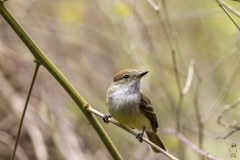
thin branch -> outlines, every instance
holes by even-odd
[[[167,40],[168,41],[170,46],[171,52],[174,52],[175,54],[175,48],[174,47],[172,38],[170,36],[169,30],[168,30],[166,25],[163,19],[160,15],[160,13],[161,12],[157,11],[156,10],[158,18],[160,23],[162,26],[164,32],[166,36]]]
[[[166,22],[164,21],[160,15],[160,11],[156,11],[158,18],[163,27],[164,33],[165,33],[170,46],[172,56],[172,60],[175,77],[179,94],[179,97],[177,105],[175,114],[176,116],[176,128],[179,132],[181,128],[181,114],[183,99],[184,97],[182,93],[182,90],[180,78],[177,66],[177,61],[176,50],[177,48],[177,51],[180,56],[180,63],[183,71],[185,71],[185,65],[183,57],[181,52],[179,43],[176,35],[177,35],[170,21],[169,14],[167,9],[166,2],[167,1],[163,0],[162,2],[163,8],[164,13],[165,11],[166,18]],[[180,148],[178,152],[179,152],[180,159],[182,159],[184,156],[184,148],[183,148],[181,143],[179,143],[179,148]]]
[[[151,6],[152,6],[155,11],[159,11],[160,9],[161,8],[157,5],[156,4],[153,0],[147,0]]]
[[[172,33],[171,35],[170,30],[167,25],[163,20],[161,16],[158,14],[160,14],[158,10],[157,12],[156,10],[158,18],[160,22],[160,24],[163,24],[163,28],[164,32],[165,33],[170,46],[171,51],[172,55],[172,58],[174,70],[177,85],[179,93],[180,95],[182,91],[180,80],[180,79],[177,68],[177,63],[176,56],[175,52],[176,52],[172,37]]]
[[[182,107],[183,97],[181,85],[180,78],[177,68],[177,64],[176,55],[174,50],[172,50],[172,58],[174,70],[176,81],[178,88],[179,94],[179,98],[176,111],[176,130],[180,131],[181,127],[181,113]]]
[[[196,67],[195,66],[196,73],[198,80],[194,96],[194,108],[196,117],[199,130],[198,135],[198,140],[199,146],[202,150],[203,148],[203,136],[204,124],[201,118],[200,108],[199,103],[199,94],[202,83],[202,81],[206,78],[222,64],[227,60],[237,53],[238,53],[239,50],[235,47],[227,54],[218,60],[208,69],[201,75],[200,74]]]
[[[198,78],[196,89],[194,95],[194,109],[197,121],[199,133],[198,131],[198,140],[199,146],[202,150],[203,148],[203,131],[204,127],[202,122],[201,120],[201,116],[199,104],[199,94],[202,83],[202,79]]]
[[[136,20],[138,21],[142,28],[140,30],[144,31],[144,39],[146,39],[146,43],[147,41],[149,45],[147,45],[147,46],[149,50],[152,55],[151,57],[154,63],[152,64],[157,66],[154,68],[159,68],[159,71],[161,75],[161,77],[158,77],[159,83],[164,84],[166,80],[165,72],[164,71],[161,60],[152,41],[149,31],[148,27],[141,16],[135,9],[135,1],[133,4],[129,3],[129,4],[132,8],[132,10],[135,10],[135,15]],[[171,107],[172,111],[174,112],[174,105],[172,96],[169,92],[169,89],[164,85],[162,85],[163,89],[164,90],[166,91],[166,95]],[[161,6],[160,4],[157,6]],[[132,32],[133,34],[133,31]]]
[[[238,47],[234,47],[231,51],[222,57],[218,60],[205,71],[200,77],[200,79],[204,79],[206,78],[221,65],[226,61],[232,57],[234,55],[239,52],[239,51]]]
[[[182,90],[180,78],[179,73],[177,67],[178,69],[176,55],[174,50],[172,50],[172,59],[174,71],[175,76],[178,89],[180,97],[181,95],[182,97]]]
[[[157,15],[161,25],[162,24],[163,24],[163,28],[164,32],[165,33],[170,46],[171,51],[172,55],[172,58],[174,70],[176,81],[179,93],[180,95],[182,91],[180,79],[177,68],[177,63],[176,56],[175,51],[176,53],[172,37],[172,34],[170,33],[170,29],[168,29],[168,27],[166,23],[164,22],[162,18],[159,14],[160,14],[158,10],[156,10]]]
[[[172,37],[171,37],[169,32],[170,32],[166,24],[163,19],[160,15],[160,14],[159,10],[156,10],[156,11],[158,18],[159,21],[162,26],[164,32],[166,36],[168,43],[169,41],[170,48],[172,53],[175,53],[175,48],[173,42]]]
[[[135,4],[135,0],[133,0],[134,1],[133,8],[134,13],[133,11],[132,26],[132,44],[131,48],[133,55],[133,57],[135,61],[135,63],[138,69],[139,69],[140,64],[139,66],[139,60],[137,55],[136,52],[135,40],[134,33],[134,28],[135,16],[136,12],[135,14],[136,11],[135,6],[136,8]]]
[[[183,90],[182,91],[182,95],[188,94],[187,93],[189,90],[192,83],[192,81],[194,73],[194,67],[195,61],[192,59],[190,62],[189,66],[187,79],[186,84]]]
[[[174,135],[185,144],[192,149],[201,155],[209,159],[214,160],[222,160],[211,155],[205,151],[202,150],[196,145],[190,141],[183,135],[179,132],[171,128],[166,128],[168,129],[164,129],[164,131],[165,133],[170,135]]]
[[[218,97],[214,103],[210,108],[206,114],[202,117],[202,122],[205,123],[210,119],[220,105],[222,101],[225,97],[230,88],[238,73],[240,69],[240,59],[239,59],[232,73],[223,87]]]
[[[217,0],[217,1],[219,5],[227,15],[231,20],[233,23],[238,29],[239,31],[240,29],[240,27],[238,25],[227,11],[219,1]]]
[[[159,147],[150,141],[146,138],[143,137],[143,141],[144,141],[155,148],[156,149],[162,152],[162,153],[168,157],[172,160],[178,160],[178,159],[169,153]],[[121,124],[117,121],[111,118],[107,119],[112,123],[119,127],[135,136],[138,134],[139,133],[137,133],[125,126]],[[90,112],[102,118],[104,117],[104,114],[101,113],[91,107],[92,106],[87,105],[86,107],[87,107],[86,109]]]
[[[180,127],[181,123],[180,121],[181,115],[182,102],[183,102],[182,90],[180,78],[178,70],[177,61],[175,50],[175,46],[173,42],[173,33],[171,33],[170,24],[168,17],[167,18],[167,22],[168,24],[165,23],[160,15],[159,11],[156,11],[158,16],[158,18],[160,22],[160,24],[163,24],[163,29],[165,33],[170,46],[171,51],[172,55],[172,60],[174,72],[176,81],[179,94],[179,98],[176,110],[176,129],[180,131]],[[164,8],[165,11],[167,9],[165,8]],[[164,5],[166,7],[165,2]]]
[[[168,10],[166,2],[168,1],[164,0],[162,1],[163,9],[164,13],[165,11],[166,19],[166,25],[169,31],[168,33],[170,34],[170,39],[171,37],[174,46],[175,46],[174,50],[176,50],[178,54],[179,58],[180,65],[182,70],[185,72],[186,72],[186,65],[181,49],[180,44],[177,37],[177,32],[175,30],[174,26],[172,24],[170,19]]]
[[[218,139],[221,138],[222,139],[226,139],[238,131],[240,131],[240,127],[238,128],[236,128],[227,134],[226,136],[222,137],[218,137]]]
[[[232,13],[240,18],[240,13],[232,7],[222,0],[216,0],[220,6],[220,7],[223,6]]]
[[[18,144],[19,139],[21,132],[22,126],[26,111],[30,97],[34,84],[34,82],[35,82],[39,67],[40,67],[40,64],[39,63],[35,61],[36,63],[36,65],[34,73],[30,86],[27,97],[24,107],[24,108],[20,122],[18,131],[15,144],[13,152],[12,157],[11,159],[13,160],[15,159],[15,155]]]
[[[235,123],[229,124],[222,121],[222,119],[228,111],[236,107],[240,102],[240,98],[238,99],[231,104],[229,105],[225,105],[223,110],[221,114],[218,116],[218,121],[217,119],[218,124],[225,126],[227,128],[235,127]]]
[[[28,114],[25,114],[24,123],[25,128],[28,133],[30,139],[31,139],[33,148],[36,156],[36,159],[43,159],[41,160],[49,159],[49,155],[47,151],[47,147],[44,141],[44,137],[43,134],[38,125],[39,123],[36,122],[36,119],[38,119],[35,114],[36,110],[37,109],[32,106],[30,102],[27,107],[32,109],[28,110]],[[0,90],[1,98],[5,98],[6,99],[6,103],[9,104],[9,105],[14,113],[14,115],[20,118],[21,118],[23,109],[24,109],[24,105],[21,105],[26,102],[26,98],[24,99],[23,97],[16,93],[14,88],[5,77],[3,72],[0,69],[0,79],[1,85]],[[19,143],[18,146],[16,153],[16,157],[19,150]],[[14,143],[12,143],[12,151],[14,147]]]
[[[240,98],[237,99],[237,100],[232,103],[228,105],[225,105],[223,110],[219,116],[218,117],[218,121],[217,119],[218,124],[224,126],[224,127],[233,129],[232,131],[225,136],[223,137],[219,137],[225,139],[227,138],[236,132],[240,130],[240,126],[236,126],[237,121],[235,120],[231,123],[222,122],[224,121],[222,120],[224,116],[225,116],[228,111],[234,108],[238,105],[239,105],[240,101]]]

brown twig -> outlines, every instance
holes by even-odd
[[[226,139],[227,138],[236,132],[240,130],[240,126],[236,126],[237,121],[235,120],[231,123],[222,122],[224,121],[222,120],[224,116],[225,116],[228,111],[236,107],[240,102],[240,98],[237,99],[237,100],[232,103],[228,105],[225,105],[223,110],[219,116],[218,117],[218,121],[217,119],[218,124],[219,124],[227,128],[229,128],[234,129],[225,136],[223,137],[219,137],[217,138],[221,138]]]
[[[190,141],[183,135],[179,132],[171,128],[167,128],[165,129],[164,130],[165,133],[170,135],[174,135],[185,144],[192,149],[201,155],[209,159],[214,160],[222,160],[211,155],[207,152],[202,150],[196,145]]]
[[[162,16],[160,16],[160,12],[157,10],[155,10],[157,14],[160,24],[161,24],[165,34],[166,34],[166,38],[169,43],[171,51],[172,57],[173,68],[177,86],[178,90],[179,96],[175,113],[176,117],[176,130],[180,131],[181,129],[181,113],[184,95],[182,93],[182,89],[181,85],[180,76],[178,70],[177,60],[176,51],[176,49],[181,58],[180,60],[182,60],[180,64],[182,64],[182,68],[184,71],[183,59],[179,45],[178,41],[176,37],[177,34],[176,33],[170,22],[169,16],[165,0],[163,0],[162,2],[163,8],[164,13],[165,11],[166,17],[166,21],[163,20]],[[179,143],[179,156],[183,156],[179,158],[182,159],[183,159],[184,155],[184,148],[183,148],[181,143]],[[156,8],[155,6],[154,8]]]
[[[24,107],[24,108],[20,122],[18,131],[16,140],[15,145],[13,151],[12,158],[10,159],[14,160],[15,159],[15,155],[17,148],[19,139],[21,132],[23,121],[24,120],[26,111],[28,104],[31,94],[34,84],[34,82],[35,82],[39,67],[40,67],[40,64],[36,61],[35,60],[36,64],[36,65],[34,73],[31,84],[30,85],[30,86],[27,97]]]
[[[180,131],[181,125],[181,112],[182,104],[183,100],[182,91],[181,83],[179,74],[178,69],[177,61],[176,52],[175,46],[173,40],[172,34],[170,33],[171,31],[168,25],[165,23],[160,15],[159,11],[156,10],[158,18],[160,22],[160,24],[162,24],[163,29],[166,35],[167,40],[169,43],[171,51],[172,57],[173,68],[175,77],[178,90],[179,94],[179,97],[177,105],[175,115],[176,113],[176,128],[179,132]],[[163,9],[166,10],[166,8]]]
[[[148,42],[147,46],[152,56],[151,56],[154,63],[153,64],[157,66],[154,68],[159,68],[159,71],[161,75],[161,77],[158,77],[159,82],[162,84],[166,83],[166,77],[162,64],[161,60],[159,57],[158,52],[157,52],[155,47],[152,41],[151,36],[149,32],[149,29],[143,18],[141,16],[135,9],[136,6],[135,5],[136,2],[134,0],[132,5],[132,3],[129,3],[129,4],[135,12],[134,15],[136,21],[138,21],[138,24],[142,24],[140,26],[140,30],[145,32],[140,32],[143,33],[144,33],[143,38],[144,40],[145,38],[147,43]],[[171,107],[172,111],[174,111],[174,105],[172,96],[168,88],[164,85],[162,85],[163,90],[166,92],[166,95]],[[134,40],[135,35],[133,32],[133,26],[132,28],[132,39]],[[160,9],[159,10],[162,8],[160,6]],[[159,7],[160,5],[160,4],[158,5]]]
[[[36,159],[49,159],[49,155],[47,151],[47,147],[45,142],[44,139],[43,132],[41,131],[39,126],[37,122],[38,116],[37,118],[35,114],[36,110],[36,105],[35,108],[29,102],[28,107],[34,109],[32,110],[28,110],[28,114],[25,114],[24,123],[25,128],[28,133],[29,137],[31,140],[33,149],[35,153]],[[26,99],[21,96],[16,92],[15,93],[15,89],[11,84],[5,77],[5,73],[0,70],[0,76],[1,86],[0,93],[2,97],[0,97],[6,99],[7,102],[11,108],[14,113],[14,115],[18,118],[22,116],[22,111],[24,108],[23,104],[25,103]],[[16,156],[17,154],[19,147],[16,152]],[[13,141],[16,142],[16,140]]]

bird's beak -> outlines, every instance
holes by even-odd
[[[143,72],[139,72],[136,77],[139,78],[141,78],[149,72],[150,71],[141,71]]]

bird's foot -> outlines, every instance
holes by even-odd
[[[143,140],[143,131],[142,133],[138,133],[136,137],[136,139],[138,139],[141,144]]]
[[[141,144],[143,140],[143,138],[144,132],[146,128],[144,125],[143,130],[142,132],[137,134],[136,139],[138,139]]]
[[[109,120],[108,119],[112,117],[111,115],[107,114],[108,115],[104,115],[103,120],[105,123],[109,123]]]

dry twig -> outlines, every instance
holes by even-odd
[[[240,18],[240,13],[228,4],[222,0],[215,0],[217,1],[219,5],[224,7],[232,13]]]
[[[236,132],[240,130],[240,126],[238,126],[236,125],[237,121],[235,120],[231,123],[222,122],[224,121],[222,120],[226,113],[230,110],[236,107],[240,102],[240,98],[237,99],[237,100],[232,103],[228,105],[225,105],[223,110],[219,116],[218,117],[218,121],[217,119],[218,124],[219,124],[227,128],[229,128],[234,129],[225,136],[223,137],[219,137],[217,138],[221,138],[226,139],[227,138]]]
[[[189,147],[191,148],[198,153],[207,158],[213,160],[222,160],[211,155],[205,151],[201,150],[200,148],[190,141],[183,135],[179,132],[178,132],[175,130],[171,128],[168,128],[163,131],[167,134],[174,135],[185,144]]]
[[[187,79],[186,84],[183,90],[182,91],[182,95],[188,94],[187,93],[189,90],[192,83],[192,79],[194,74],[194,67],[195,61],[192,59],[190,62],[189,66]]]

